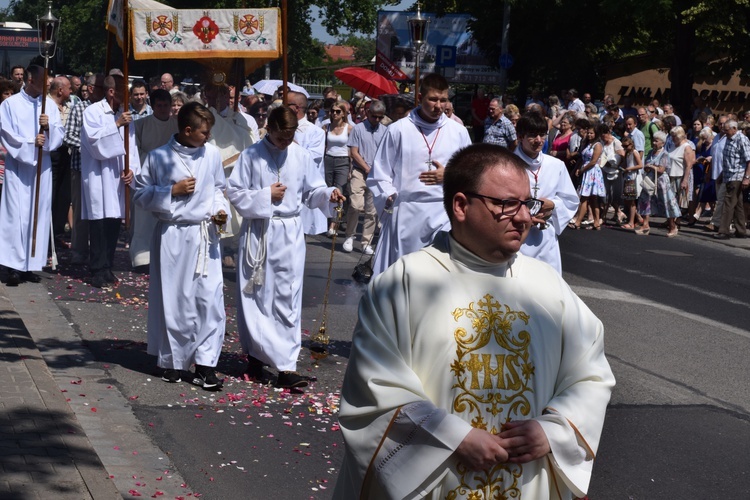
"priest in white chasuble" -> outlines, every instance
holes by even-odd
[[[348,368],[343,382],[340,421],[347,451],[333,498],[363,498],[382,499],[425,498],[487,500],[501,498],[530,499],[585,497],[614,380],[604,353],[602,324],[550,265],[517,253],[542,203],[531,197],[526,167],[519,158],[499,146],[478,143],[457,153],[446,166],[444,181],[444,204],[453,225],[450,233],[440,233],[432,245],[403,257],[373,281],[362,300]]]

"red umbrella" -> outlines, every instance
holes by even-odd
[[[398,93],[398,89],[394,83],[381,75],[371,70],[360,67],[348,67],[335,71],[334,74],[339,80],[346,84],[370,97],[377,98],[384,94],[393,94]]]

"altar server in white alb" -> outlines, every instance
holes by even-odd
[[[148,154],[157,148],[166,145],[178,131],[177,117],[171,115],[171,95],[165,89],[156,89],[151,94],[149,99],[152,110],[152,114],[134,121],[135,137],[141,163],[142,165]],[[135,202],[131,208],[131,239],[129,251],[133,268],[139,269],[144,266],[147,271],[150,261],[150,248],[153,232],[158,219],[148,210],[141,208]]]
[[[132,114],[128,111],[122,112],[121,108],[124,98],[124,78],[116,75],[104,78],[105,97],[84,110],[81,134],[82,219],[89,220],[91,286],[99,288],[117,281],[112,271],[121,222],[125,217],[125,186],[133,184],[134,176],[140,169],[139,155],[135,140],[134,127],[129,127],[129,172],[125,173],[124,125],[132,123]]]
[[[308,208],[319,208],[327,216],[332,216],[336,205],[346,200],[336,188],[328,187],[309,153],[293,141],[298,123],[296,113],[286,106],[273,109],[268,118],[267,133],[263,140],[243,151],[228,181],[227,196],[243,219],[240,237],[240,256],[238,266],[238,328],[243,349],[249,356],[247,378],[259,381],[264,378],[263,364],[269,365],[279,372],[277,387],[294,388],[307,386],[307,379],[295,372],[301,345],[301,309],[305,256],[305,239],[300,212],[304,202]]]
[[[0,108],[0,137],[7,152],[5,160],[5,174],[0,209],[0,263],[8,268],[7,286],[17,286],[21,281],[38,282],[42,279],[31,271],[40,271],[46,265],[50,236],[52,187],[50,153],[61,146],[64,130],[56,103],[47,97],[45,114],[41,114],[44,71],[42,67],[32,65],[25,71],[25,86],[20,92],[4,100]],[[38,152],[42,146],[42,171],[40,183],[35,254],[32,258],[32,240]]]
[[[219,150],[206,142],[215,119],[212,113],[200,103],[190,102],[182,107],[177,116],[179,132],[164,145],[147,154],[140,173],[136,178],[137,189],[134,198],[139,207],[152,213],[159,220],[152,237],[149,293],[148,336],[148,353],[157,356],[157,365],[165,370],[162,377],[165,382],[179,382],[186,374],[191,382],[207,390],[219,390],[222,384],[215,372],[221,351],[225,332],[225,317],[222,270],[218,226],[212,222],[212,216],[229,213],[229,204],[224,195],[226,183]],[[194,362],[195,374],[186,373]]]
[[[322,178],[325,179],[323,159],[325,151],[326,134],[323,129],[307,120],[307,111],[308,101],[306,96],[299,92],[289,92],[289,106],[295,113],[299,124],[295,133],[295,142],[310,153],[317,170]],[[305,234],[313,235],[325,232],[328,226],[328,222],[323,212],[314,208],[309,208],[303,205],[301,209],[301,218]],[[331,231],[328,236],[333,236]]]
[[[375,275],[383,271],[400,257],[420,249],[431,243],[438,232],[450,228],[449,220],[442,207],[442,181],[445,164],[456,151],[471,144],[467,129],[444,115],[445,108],[448,102],[448,83],[444,77],[436,74],[428,74],[421,81],[418,98],[421,104],[404,119],[390,125],[376,155],[373,167],[367,179],[367,187],[372,191],[376,208],[379,214],[388,208],[392,213],[383,215],[381,235],[375,254],[373,269]]]
[[[603,325],[550,265],[517,253],[542,202],[531,198],[525,163],[500,145],[476,144],[457,153],[447,165],[444,178],[445,208],[451,217],[452,231],[440,234],[432,245],[402,258],[373,280],[361,301],[348,368],[343,382],[340,422],[347,449],[333,498],[411,499],[416,498],[443,499],[569,499],[586,495],[602,430],[605,412],[615,381],[604,353]]]
[[[528,235],[520,250],[522,254],[539,259],[549,264],[562,275],[562,266],[558,238],[570,220],[576,215],[579,204],[579,198],[564,163],[558,159],[541,152],[548,133],[547,121],[541,114],[533,112],[523,114],[516,126],[519,144],[514,153],[527,164],[527,171],[530,182],[532,197],[539,199],[544,203],[540,212],[534,219]]]

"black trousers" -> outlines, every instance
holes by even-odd
[[[89,220],[90,258],[90,270],[93,275],[113,268],[114,257],[120,230],[121,218],[105,218],[107,219]]]
[[[51,153],[52,165],[52,224],[55,237],[60,236],[64,234],[64,227],[66,223],[71,200],[70,156],[67,151],[67,147],[64,146],[59,149]]]

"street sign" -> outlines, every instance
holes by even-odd
[[[508,53],[504,54],[502,54],[499,59],[499,63],[500,67],[504,69],[508,69],[512,67],[514,63],[514,59],[512,55]]]
[[[441,67],[449,67],[454,68],[456,65],[456,46],[441,45],[437,45],[436,48],[436,56],[435,65]]]

